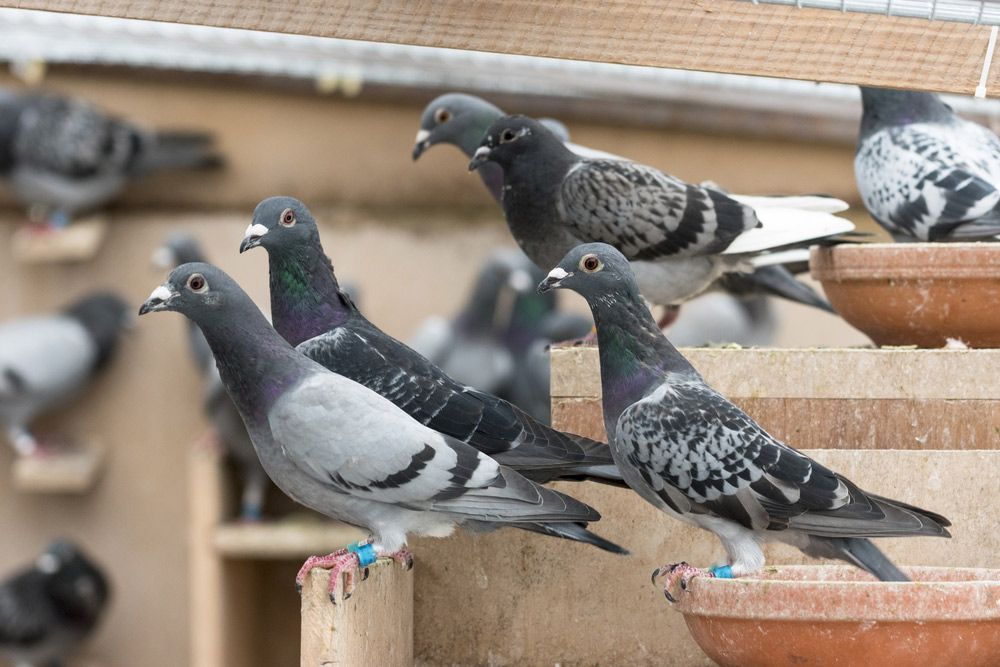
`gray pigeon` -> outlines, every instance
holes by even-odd
[[[204,408],[213,430],[229,460],[234,466],[242,484],[240,517],[244,521],[253,522],[262,519],[264,506],[271,484],[257,456],[238,411],[226,392],[218,373],[210,347],[200,329],[190,320],[188,326],[188,342],[193,361],[204,377]],[[175,233],[153,253],[154,264],[165,270],[190,262],[203,262],[205,257],[196,239],[188,233]]]
[[[700,573],[723,578],[744,576],[764,566],[761,541],[776,540],[791,544],[811,556],[841,558],[886,581],[904,581],[908,578],[867,539],[872,537],[949,536],[946,518],[909,505],[864,492],[853,483],[769,435],[742,410],[714,391],[661,333],[643,303],[627,259],[610,245],[595,243],[575,247],[550,273],[538,289],[569,288],[584,297],[590,306],[597,326],[605,423],[615,460],[629,486],[648,502],[669,515],[714,533],[723,543],[730,562],[704,571],[680,563],[659,568],[653,575],[669,574],[665,590],[667,597],[678,579],[684,588],[689,578]]]
[[[110,585],[103,571],[85,555],[78,546],[66,540],[57,540],[32,565],[0,583],[0,653],[15,664],[54,667],[62,665],[94,631],[110,599]]]
[[[606,444],[552,429],[505,401],[456,382],[423,357],[370,323],[340,289],[331,263],[323,252],[316,223],[308,209],[299,201],[286,197],[271,197],[258,205],[240,248],[241,252],[261,245],[269,254],[271,309],[274,325],[281,335],[307,357],[385,397],[418,422],[446,436],[465,443],[538,483],[554,480],[593,480],[624,487]],[[625,550],[573,524],[536,527],[547,534],[587,543],[618,554]]]
[[[870,214],[898,241],[966,241],[991,240],[1000,234],[1000,139],[987,128],[959,117],[934,94],[862,87],[863,114],[855,159],[855,176],[862,199]]]
[[[27,427],[35,417],[83,392],[91,378],[109,362],[117,346],[121,331],[132,323],[128,305],[117,295],[97,291],[70,305],[59,314],[20,318],[0,325],[0,420],[12,444],[21,456],[38,454],[40,446]]]
[[[332,566],[329,588],[332,597],[341,572],[366,566],[382,555],[410,561],[405,548],[409,534],[444,537],[461,524],[500,526],[572,525],[599,520],[597,511],[565,495],[536,484],[470,446],[420,424],[388,400],[352,380],[332,372],[297,351],[275,331],[243,290],[223,272],[208,264],[194,263],[179,266],[142,306],[139,314],[165,310],[178,311],[198,323],[213,351],[224,385],[240,411],[265,470],[274,482],[295,501],[332,518],[369,530],[372,539],[322,558],[314,557],[305,563],[297,580],[300,584],[310,568],[321,565]]]
[[[470,163],[471,170],[493,161],[504,170],[503,206],[509,227],[522,249],[538,266],[554,266],[568,250],[585,241],[606,241],[619,248],[631,261],[644,297],[656,305],[675,306],[699,293],[725,273],[750,273],[756,267],[785,261],[780,254],[771,251],[797,246],[854,230],[854,224],[825,210],[805,210],[793,207],[764,208],[756,205],[764,198],[734,198],[712,188],[689,184],[651,167],[620,159],[581,157],[534,119],[521,116],[505,116],[491,125]],[[842,205],[834,199],[818,206]],[[814,205],[823,198],[804,197]]]
[[[61,227],[76,215],[98,208],[115,197],[132,181],[159,170],[212,168],[221,165],[221,159],[213,152],[210,135],[190,132],[155,132],[114,117],[82,101],[52,94],[20,93],[0,90],[0,178],[5,179],[14,196],[31,211],[33,217]]]
[[[433,99],[424,110],[413,151],[414,161],[431,147],[440,143],[456,145],[469,159],[473,157],[489,127],[504,115],[500,109],[483,99],[470,95],[458,93],[449,93]],[[781,265],[758,266],[750,273],[730,273],[721,277],[720,287],[736,295],[768,294],[833,312],[831,305],[810,287],[800,282]],[[804,214],[796,208],[814,209],[820,205],[830,212],[837,212],[841,205],[831,198],[817,197],[743,197],[739,195],[729,195],[738,200],[746,199],[768,219],[772,221],[779,211],[797,219]],[[626,160],[618,156],[571,143],[568,131],[563,124],[551,119],[538,120],[573,152],[585,158]],[[476,169],[494,199],[502,203],[503,169],[495,162],[486,162]],[[717,186],[712,186],[715,191],[724,192]]]

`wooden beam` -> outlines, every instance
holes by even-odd
[[[383,665],[388,667],[413,665],[413,573],[388,559],[381,559],[369,567],[370,577],[359,584],[349,600],[338,599],[337,604],[332,604],[327,594],[329,571],[319,568],[312,570],[306,580],[302,594],[301,663],[302,667],[315,667],[319,665]]]
[[[0,0],[3,6],[418,45],[582,60],[873,85],[973,94],[980,78],[991,28],[959,23],[749,3],[736,0],[576,0],[567,3],[542,0],[508,0],[501,2],[458,0],[383,0],[377,3],[346,0],[301,0],[285,2],[270,0],[166,0],[158,3],[117,0]],[[1000,71],[992,66],[987,92],[994,97],[1000,89]]]

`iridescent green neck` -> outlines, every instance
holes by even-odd
[[[340,289],[332,265],[316,239],[314,244],[302,244],[294,248],[273,250],[269,253],[271,310],[274,327],[293,346],[342,325],[354,309],[350,301]]]

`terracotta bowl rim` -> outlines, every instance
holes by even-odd
[[[992,280],[1000,278],[1000,243],[905,244],[846,244],[827,248],[815,246],[811,249],[809,263],[811,276],[829,288],[829,284],[847,281],[883,281],[887,279],[916,280],[922,283],[968,280]],[[893,289],[890,285],[878,284],[879,291]]]
[[[760,575],[728,580],[698,577],[692,580],[687,592],[682,595],[677,607],[686,617],[715,617],[782,621],[911,622],[956,621],[984,621],[1000,623],[1000,568],[912,566],[902,569],[919,580],[911,582],[881,582],[848,565],[785,565],[766,567]],[[806,574],[811,571],[831,573],[846,572],[863,578],[844,581],[794,578],[774,578],[784,572]],[[930,576],[941,573],[964,575],[961,580],[936,580],[920,581],[921,575]]]

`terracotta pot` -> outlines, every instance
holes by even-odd
[[[754,577],[731,580],[695,578],[678,604],[693,637],[710,658],[723,667],[771,667],[775,665],[921,667],[995,667],[1000,664],[1000,570],[927,567],[904,568],[916,582],[882,583],[851,566],[813,565],[769,567]]]
[[[971,347],[988,348],[1000,347],[1000,243],[922,244],[861,244],[812,249],[810,264],[812,276],[821,282],[829,301],[844,319],[870,337],[877,345],[917,345],[923,347],[943,347],[948,338],[959,339]]]

